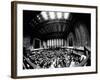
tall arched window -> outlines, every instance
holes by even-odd
[[[42,47],[41,46],[41,40],[37,38],[34,38],[33,45],[35,49]]]
[[[73,46],[73,39],[71,37],[69,40],[69,46]]]
[[[70,33],[69,34],[67,38],[67,46],[74,46],[74,36],[72,32]]]

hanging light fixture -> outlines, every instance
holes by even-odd
[[[41,11],[42,18],[43,16],[44,20],[47,20],[52,19],[50,20],[57,19],[69,19],[70,13],[62,12],[58,12],[52,11],[48,12],[50,11],[43,11],[42,13]]]
[[[64,19],[68,19],[69,17],[69,13],[64,13]]]
[[[57,16],[57,19],[62,19],[62,12],[56,12]]]
[[[55,19],[55,12],[49,12],[50,19]]]
[[[41,12],[41,14],[44,19],[44,20],[48,20],[48,16],[46,11],[42,11],[44,12]]]

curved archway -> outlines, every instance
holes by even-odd
[[[79,24],[79,22],[76,27],[75,25],[75,32],[76,42],[76,46],[90,46],[90,41],[91,43],[89,33],[86,27],[87,26],[83,24]]]
[[[41,47],[41,40],[37,38],[34,38],[33,43],[34,48],[36,49]]]

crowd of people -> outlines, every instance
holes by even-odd
[[[77,55],[79,54],[75,53],[75,50],[68,48],[70,49],[66,48],[68,49],[64,48],[60,48],[56,49],[40,49],[31,51],[29,50],[23,49],[23,69],[39,69],[44,68],[42,69],[49,68],[59,68],[70,67],[85,66],[87,65],[87,61],[90,59],[90,55],[84,55],[86,54]],[[85,50],[84,54],[86,52]]]

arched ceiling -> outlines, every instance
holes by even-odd
[[[57,12],[53,12],[47,11],[49,12],[44,11],[40,12],[42,11],[23,11],[23,22],[24,28],[23,33],[24,31],[24,35],[30,35],[32,37],[38,37],[42,39],[44,38],[44,39],[48,38],[46,39],[51,38],[66,38],[70,31],[72,31],[76,28],[74,28],[74,24],[77,22],[82,22],[86,24],[87,26],[87,28],[90,34],[90,23],[89,25],[90,21],[89,23],[90,19],[90,16],[88,14],[74,13]]]

